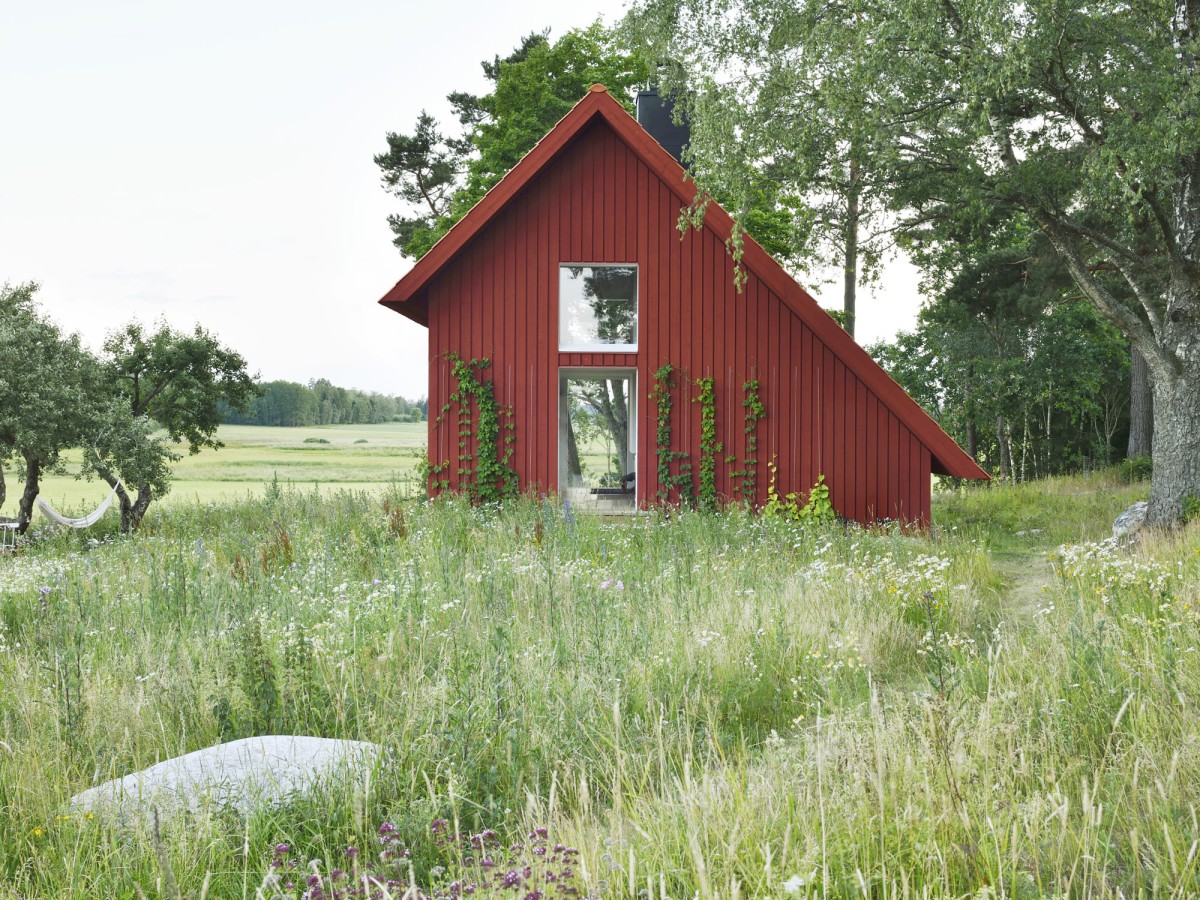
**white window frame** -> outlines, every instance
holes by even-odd
[[[558,317],[558,352],[587,353],[638,353],[638,343],[627,344],[605,343],[573,343],[563,344],[562,339],[562,319],[563,315],[561,290],[562,278],[562,270],[568,268],[633,268],[635,275],[635,290],[634,303],[635,333],[639,342],[641,335],[640,310],[641,279],[639,264],[631,262],[608,262],[604,263],[586,262],[565,262],[559,264],[559,278],[555,287]]]

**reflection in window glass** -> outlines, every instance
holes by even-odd
[[[603,266],[565,265],[560,268],[560,350],[584,350],[596,348],[631,352],[637,349],[637,267],[630,265],[607,265]]]
[[[636,404],[635,375],[634,371],[573,369],[559,371],[559,488],[565,498],[580,508],[602,507],[609,510],[633,509],[636,502]]]

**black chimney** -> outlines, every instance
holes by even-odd
[[[651,136],[678,161],[683,165],[682,152],[690,140],[690,133],[687,125],[678,125],[672,120],[673,104],[671,100],[660,96],[656,89],[646,89],[638,92],[636,99],[636,119]]]

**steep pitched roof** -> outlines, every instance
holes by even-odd
[[[379,302],[421,324],[428,325],[425,289],[444,267],[588,125],[597,118],[604,120],[632,151],[686,206],[694,200],[694,189],[678,162],[661,147],[601,85],[594,85],[581,101],[498,183],[391,288]],[[931,452],[935,472],[962,478],[989,478],[986,474],[931,418],[816,302],[760,245],[747,235],[744,240],[742,264],[759,278],[899,418]],[[723,240],[727,240],[735,227],[732,217],[714,201],[707,206],[703,224]]]

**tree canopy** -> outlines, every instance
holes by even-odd
[[[81,444],[93,421],[90,412],[100,383],[94,359],[83,349],[78,335],[64,335],[59,327],[38,309],[35,296],[38,286],[32,282],[14,286],[0,286],[0,505],[6,498],[3,468],[14,463],[24,485],[17,512],[18,530],[23,533],[29,526],[42,475],[60,469],[63,450]]]
[[[843,291],[842,323],[852,336],[855,332],[857,286],[876,279],[883,257],[892,244],[885,214],[878,132],[856,118],[826,116],[839,82],[823,74],[806,45],[827,40],[818,29],[805,32],[801,41],[791,32],[796,26],[794,5],[758,0],[713,4],[705,0],[646,0],[635,7],[621,27],[627,41],[658,62],[658,79],[684,112],[690,126],[689,171],[702,189],[697,201],[701,207],[709,195],[718,198],[744,228],[776,258],[813,279],[838,271]],[[823,14],[846,25],[859,15],[853,4],[827,5]]]
[[[224,408],[224,422],[232,424],[246,424],[287,427],[344,424],[374,424],[399,421],[424,421],[428,403],[423,397],[413,402],[403,397],[337,387],[326,379],[314,379],[306,385],[284,380],[275,380],[259,384],[259,393],[243,411]]]
[[[531,33],[508,55],[480,63],[492,90],[482,96],[456,90],[447,95],[463,133],[449,136],[432,116],[422,111],[411,134],[388,133],[388,150],[376,156],[385,188],[406,203],[407,211],[388,218],[401,254],[415,259],[423,255],[571,109],[594,83],[604,83],[612,95],[632,107],[632,89],[646,81],[649,70],[639,55],[622,49],[615,35],[598,22],[586,28],[571,30],[552,43],[548,31]]]
[[[185,443],[190,453],[222,446],[216,435],[226,408],[245,409],[259,391],[248,371],[244,358],[198,325],[190,332],[179,331],[161,321],[151,332],[135,321],[111,333],[104,343],[101,364],[109,394],[125,407],[106,424],[102,449],[96,451],[93,461],[101,476],[118,490],[124,529],[138,526],[152,499],[167,490],[166,466],[175,454],[166,441]],[[165,436],[148,426],[151,421],[165,432]],[[136,499],[127,492],[136,487]]]
[[[1128,426],[1129,361],[1128,344],[1075,290],[1064,290],[1062,268],[1049,249],[1039,256],[1035,238],[1030,245],[1004,246],[985,252],[968,264],[921,311],[916,329],[869,349],[883,366],[975,458],[1001,477],[1023,480],[1106,464],[1113,460],[1116,440]]]
[[[178,331],[162,322],[150,331],[135,321],[109,335],[98,357],[84,348],[78,335],[67,335],[37,307],[35,283],[0,288],[0,506],[6,498],[3,468],[14,463],[24,484],[17,517],[21,533],[28,529],[43,474],[61,470],[63,450],[82,448],[87,470],[93,471],[115,488],[121,504],[123,530],[137,527],[152,499],[169,491],[170,462],[180,457],[173,447],[180,441],[194,454],[204,447],[220,447],[216,432],[226,408],[244,408],[259,390],[247,372],[245,360],[198,325],[191,333]]]
[[[717,45],[738,28],[752,29],[769,53],[755,58],[763,91],[777,85],[810,86],[802,121],[786,110],[756,126],[781,146],[808,147],[811,127],[844,150],[860,147],[896,228],[926,265],[939,249],[962,241],[986,243],[996,221],[1023,215],[1044,234],[1078,289],[1144,356],[1154,384],[1154,470],[1148,519],[1155,524],[1179,520],[1187,498],[1200,496],[1200,84],[1196,69],[1200,0],[1125,2],[1121,0],[1039,0],[1018,4],[1003,0],[848,0],[844,3],[765,0],[646,0],[638,8],[667,33],[678,36],[707,25],[707,41]],[[743,117],[737,109],[713,110],[712,133],[737,128]],[[695,141],[707,133],[693,123]]]

